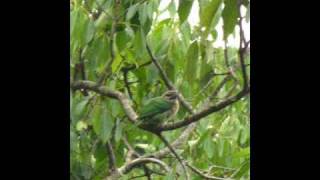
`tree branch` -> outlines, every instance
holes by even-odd
[[[225,100],[215,105],[211,106],[210,106],[199,112],[185,118],[184,120],[173,123],[171,123],[160,125],[156,128],[160,131],[166,131],[175,129],[183,127],[188,125],[199,120],[204,117],[205,117],[226,107],[236,102],[246,95],[249,94],[249,88],[244,88],[243,90],[236,95]],[[71,83],[71,86],[76,89],[80,89],[82,88],[91,90],[101,94],[102,95],[119,100],[126,114],[130,121],[134,123],[137,122],[137,118],[138,116],[134,110],[132,108],[130,104],[130,100],[124,95],[120,92],[115,90],[111,90],[105,87],[98,87],[96,83],[89,81],[77,81],[79,82],[75,82]]]
[[[154,158],[145,158],[141,157],[133,160],[128,163],[125,164],[118,169],[118,170],[120,173],[121,174],[126,174],[130,171],[135,167],[139,165],[141,165],[149,163],[153,163],[157,164],[161,167],[167,172],[170,172],[170,168],[162,161],[158,159]]]
[[[109,140],[106,144],[107,149],[108,153],[107,153],[109,157],[109,165],[110,173],[115,173],[116,170],[117,172],[116,164],[115,166],[116,162],[116,159],[112,145],[110,141]]]
[[[177,91],[178,92],[176,88],[175,88],[173,84],[168,77],[164,70],[161,66],[157,59],[153,55],[151,50],[147,43],[146,44],[147,51],[152,61],[155,65],[157,68],[159,72],[161,77],[168,89]],[[194,114],[192,106],[188,103],[187,102],[184,98],[181,93],[177,93],[179,94],[178,98],[182,105],[183,106],[187,109],[189,113]]]
[[[240,34],[239,54],[240,58],[241,70],[242,70],[243,82],[244,91],[249,88],[248,81],[246,66],[244,60],[244,54],[249,43],[247,43],[245,38],[242,24],[243,16],[242,18],[240,9],[241,11],[242,0],[239,0],[238,3],[239,22]]]
[[[132,157],[132,156],[136,158],[140,158],[141,156],[138,152],[137,153],[133,147],[132,147],[128,141],[126,136],[125,136],[122,138],[124,143],[127,147],[128,149],[128,153],[126,158],[126,162],[130,162]],[[145,176],[146,176],[148,180],[151,179],[151,175],[153,172],[152,170],[148,168],[146,164],[143,165],[143,169],[145,173],[144,177]]]
[[[130,99],[133,101],[133,98],[131,90],[128,79],[128,71],[127,70],[123,71],[123,73],[124,83],[128,93]]]
[[[193,123],[189,125],[181,134],[172,144],[171,142],[171,147],[175,149],[177,149],[184,145],[186,145],[185,141],[187,141],[187,140],[191,134],[192,131],[196,128],[196,124],[194,123]],[[166,147],[149,155],[142,156],[145,157],[153,157],[158,158],[160,159],[164,157],[171,152],[170,151],[168,148],[169,147]]]
[[[202,118],[207,116],[224,108],[236,102],[249,93],[249,88],[248,88],[244,90],[243,90],[236,95],[221,102],[215,105],[211,106],[210,106],[199,112],[185,118],[184,120],[173,123],[170,123],[162,125],[158,127],[157,128],[161,131],[166,131],[175,129],[183,127],[188,125],[201,119]]]
[[[71,87],[74,89],[87,89],[108,97],[118,100],[122,106],[129,120],[133,123],[137,122],[137,117],[138,117],[136,113],[132,108],[129,99],[119,91],[109,89],[109,88],[101,86],[98,86],[98,84],[94,82],[90,81],[79,81],[75,82],[71,82]]]
[[[78,79],[77,78],[78,74],[80,74],[80,79],[82,80],[86,80],[85,67],[85,66],[82,55],[83,50],[84,49],[80,48],[79,47],[78,56],[79,54],[78,61],[75,65],[73,77],[74,80]],[[85,90],[81,90],[81,91],[84,96],[88,96],[88,92]]]
[[[191,179],[190,178],[188,173],[186,169],[184,160],[176,153],[174,149],[170,144],[164,137],[161,133],[156,134],[158,135],[158,136],[165,144],[171,152],[177,159],[181,165],[183,170],[184,170],[185,175],[186,179],[187,180]]]
[[[134,64],[132,64],[126,67],[122,67],[122,71],[130,71],[135,70],[148,65],[152,63],[152,61],[148,61],[144,63],[142,63],[142,64],[137,66]]]
[[[226,76],[220,83],[211,95],[210,97],[209,95],[208,101],[210,102],[218,95],[220,91],[227,82],[231,79],[232,75],[228,75],[230,76]]]
[[[193,166],[188,163],[186,163],[187,168],[188,167],[194,172],[200,176],[206,179],[217,180],[233,180],[229,178],[224,178],[212,176],[206,175],[205,173]]]

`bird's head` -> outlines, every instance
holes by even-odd
[[[179,95],[178,96],[178,92],[174,90],[168,90],[170,91],[166,91],[162,96],[163,97],[167,100],[173,102],[177,100]]]

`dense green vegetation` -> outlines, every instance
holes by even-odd
[[[250,5],[248,0],[183,0],[169,1],[168,6],[162,9],[158,8],[162,0],[70,0],[70,14],[71,18],[70,39],[71,94],[70,99],[71,118],[70,125],[70,159],[71,171],[70,178],[74,180],[124,179],[186,179],[180,164],[170,151],[162,151],[167,147],[156,135],[135,125],[136,115],[138,116],[142,106],[151,98],[159,96],[169,89],[175,89],[181,94],[180,109],[173,122],[167,122],[167,126],[158,126],[166,131],[162,133],[185,162],[190,179],[228,179],[250,179],[250,101],[249,97],[250,81],[250,65],[249,40],[244,37],[242,23],[250,21],[249,13]],[[199,23],[192,27],[188,20],[192,6],[199,5]],[[227,39],[238,36],[241,42],[235,47],[228,47]],[[218,36],[222,36],[226,46],[222,47],[215,46]],[[216,31],[219,20],[223,25],[223,32]],[[168,12],[167,18],[161,18],[162,13]],[[240,14],[240,7],[245,10]],[[191,118],[194,123],[190,123]]]

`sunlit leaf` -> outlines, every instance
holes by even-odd
[[[188,52],[186,58],[187,65],[186,66],[185,75],[186,79],[189,83],[193,83],[196,77],[196,71],[198,59],[199,54],[198,53],[198,42],[196,41],[192,43],[188,50]]]
[[[171,2],[168,7],[169,12],[171,17],[175,17],[174,16],[176,13],[176,7],[174,1],[171,1]]]
[[[140,4],[136,4],[131,6],[130,5],[130,9],[129,7],[127,14],[126,15],[126,20],[128,21],[129,20],[134,16],[138,9],[139,5]]]
[[[190,11],[193,3],[193,0],[179,0],[178,14],[180,19],[181,24],[182,23],[188,18],[189,14]]]
[[[224,3],[225,3],[225,7],[222,13],[223,21],[224,39],[226,40],[229,35],[234,31],[234,28],[237,22],[237,19],[239,15],[239,11],[237,6],[237,2],[239,1],[233,0],[225,0]]]
[[[210,0],[212,1],[205,0],[201,0],[199,1],[200,9],[200,21],[201,25],[207,28],[209,28],[210,24],[211,24],[212,20],[217,12],[221,3],[222,3],[222,0]]]
[[[120,65],[122,60],[122,58],[120,54],[117,54],[114,59],[112,63],[111,70],[112,68],[112,73],[114,73],[118,70],[120,69]]]

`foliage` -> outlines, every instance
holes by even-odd
[[[188,0],[171,1],[163,11],[159,10],[160,0],[71,0],[70,52],[71,74],[72,81],[83,80],[97,82],[110,62],[111,72],[102,85],[111,89],[120,91],[130,98],[132,106],[138,113],[142,105],[146,103],[148,99],[161,95],[167,88],[156,66],[152,63],[146,47],[147,43],[170,80],[178,90],[195,109],[199,109],[206,105],[215,104],[235,94],[242,89],[243,79],[239,58],[239,48],[231,47],[225,48],[212,46],[217,39],[216,28],[219,20],[223,20],[223,36],[225,41],[230,36],[239,32],[234,30],[238,27],[239,15],[239,8],[236,0]],[[138,152],[142,154],[150,154],[166,146],[159,139],[151,133],[141,129],[129,122],[121,105],[117,100],[102,96],[95,92],[84,89],[77,91],[72,89],[70,100],[71,119],[70,126],[70,157],[71,179],[88,179],[98,180],[103,179],[110,174],[109,165],[110,158],[107,149],[107,142],[112,142],[116,159],[116,166],[120,167],[125,163],[129,149],[125,140]],[[230,177],[234,179],[249,179],[250,159],[250,138],[249,95],[242,98],[237,102],[221,110],[203,118],[198,122],[196,128],[182,147],[176,150],[188,163],[202,170],[207,170],[210,175],[220,177]],[[183,173],[177,160],[170,158],[161,159],[174,171],[165,175],[152,174],[152,179],[175,179],[175,172]],[[198,1],[200,22],[192,28],[187,20],[195,1]],[[180,128],[163,133],[170,143],[179,137],[184,129]],[[127,179],[144,174],[144,170],[140,165],[120,178]],[[215,96],[211,97],[224,79],[231,74],[229,69],[233,69],[232,76]],[[174,121],[182,120],[190,114],[182,107]],[[148,168],[158,172],[164,172],[157,164],[148,164]],[[169,17],[165,19],[158,19],[165,11],[169,11]],[[204,179],[195,173],[190,173],[193,180]],[[245,63],[250,65],[250,55],[245,53]],[[249,7],[249,1],[243,1],[242,6]],[[249,10],[245,18],[249,21]]]

